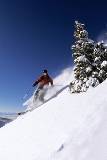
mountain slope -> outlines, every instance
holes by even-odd
[[[58,96],[54,98],[45,104],[31,112],[19,117],[19,118],[0,129],[0,159],[5,160],[86,160],[84,159],[91,160],[107,160],[107,140],[105,143],[104,139],[107,139],[106,132],[107,134],[107,97],[106,99],[107,93],[107,81],[106,81],[94,89],[89,89],[87,93],[75,94],[70,94],[67,88],[61,92]],[[71,74],[67,69],[64,74],[63,73],[58,80],[59,84],[61,79],[67,79],[66,84],[64,83],[65,86],[68,82],[67,76]],[[98,147],[100,146],[100,142],[102,142],[102,150]],[[97,153],[96,155],[96,151],[100,151]]]

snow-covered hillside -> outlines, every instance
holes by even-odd
[[[87,160],[107,160],[107,81],[102,83],[102,84],[95,88],[91,88],[85,93],[75,94],[71,94],[68,88],[62,89],[62,92],[52,99],[40,107],[39,107],[33,111],[19,117],[14,121],[8,124],[0,129],[0,160]],[[66,86],[72,78],[70,69],[67,69],[60,75],[55,79],[55,84],[59,84],[63,85],[62,87]]]

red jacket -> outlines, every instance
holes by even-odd
[[[39,79],[35,81],[33,85],[34,86],[38,84],[39,84],[40,87],[43,87],[45,85],[49,85],[50,82],[52,86],[53,85],[53,81],[51,77],[47,74],[48,75],[42,75],[42,76],[38,78]]]

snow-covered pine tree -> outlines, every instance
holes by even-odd
[[[94,54],[94,64],[96,68],[97,73],[97,77],[99,81],[99,83],[102,83],[107,77],[107,48],[104,43],[103,40],[102,42],[98,42],[95,47],[93,54]]]
[[[74,46],[73,44],[71,48],[72,50],[72,54],[74,58],[74,62],[75,66],[74,69],[74,79],[70,84],[70,88],[71,92],[79,92],[88,91],[86,90],[90,87],[89,86],[95,87],[96,86],[100,83],[104,81],[107,77],[107,49],[103,42],[97,43],[96,43],[92,40],[88,38],[88,33],[85,29],[85,25],[76,21],[75,22],[75,30],[74,35],[76,42],[75,40]]]

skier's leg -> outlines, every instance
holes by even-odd
[[[41,102],[44,102],[44,96],[45,94],[43,88],[40,92],[39,99]]]
[[[34,94],[34,103],[39,97],[40,88],[38,88]]]
[[[41,87],[39,98],[40,101],[44,102],[46,100],[44,98],[48,89],[48,85],[45,85],[42,89]]]

